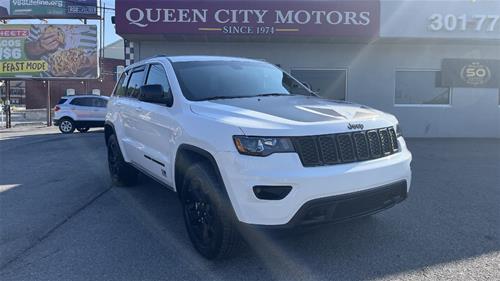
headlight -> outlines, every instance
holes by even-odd
[[[234,136],[234,142],[239,153],[246,155],[259,156],[266,156],[270,155],[274,153],[296,152],[291,141],[289,138],[260,137]]]
[[[403,133],[400,125],[398,123],[396,126],[396,133],[397,137],[402,137],[403,135]]]

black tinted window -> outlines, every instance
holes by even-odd
[[[66,98],[61,98],[58,103],[60,106],[60,104],[64,104],[67,100]]]
[[[76,98],[72,100],[70,104],[78,106],[93,106],[93,103],[91,98]]]
[[[208,61],[204,62],[180,62],[174,63],[174,68],[183,93],[187,99],[197,101],[204,100],[216,97],[228,98],[237,97],[249,97],[268,94],[296,95],[311,95],[310,91],[278,68],[270,64],[262,62],[222,61]]]
[[[126,94],[127,85],[128,81],[128,75],[125,73],[123,73],[119,81],[118,81],[116,90],[114,94],[116,96],[125,96]]]
[[[94,98],[93,101],[93,106],[96,107],[103,107],[103,108],[107,107],[107,105],[108,101],[106,99],[98,98]]]
[[[160,85],[163,87],[164,97],[166,98],[168,93],[170,92],[170,86],[165,72],[162,66],[160,65],[154,64],[156,65],[151,65],[148,75],[146,83],[148,85]]]
[[[144,70],[139,70],[141,71],[136,71],[131,73],[130,78],[128,85],[127,92],[127,96],[133,98],[137,98],[139,93],[140,88],[143,84],[144,78]]]

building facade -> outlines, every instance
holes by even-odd
[[[279,66],[310,86],[323,97],[365,104],[398,116],[407,137],[485,137],[500,138],[500,6],[497,1],[425,1],[380,1],[376,0],[354,1],[147,1],[116,0],[116,32],[134,45],[133,57],[138,60],[157,55],[216,55],[246,57],[265,60]]]

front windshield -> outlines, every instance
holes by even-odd
[[[204,61],[200,62],[175,62],[173,66],[183,93],[186,98],[193,101],[198,101],[216,99],[253,97],[271,95],[313,95],[310,91],[293,78],[278,68],[268,63],[252,61]]]

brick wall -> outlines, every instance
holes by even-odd
[[[66,95],[66,89],[75,89],[76,94],[82,94],[91,93],[93,89],[100,89],[102,95],[110,96],[116,82],[116,66],[125,64],[123,60],[105,58],[101,60],[102,66],[101,71],[102,83],[99,79],[93,80],[55,80],[51,81],[51,108],[54,107],[62,96]],[[26,109],[37,109],[46,108],[47,89],[47,85],[44,81],[32,80],[26,82]]]

